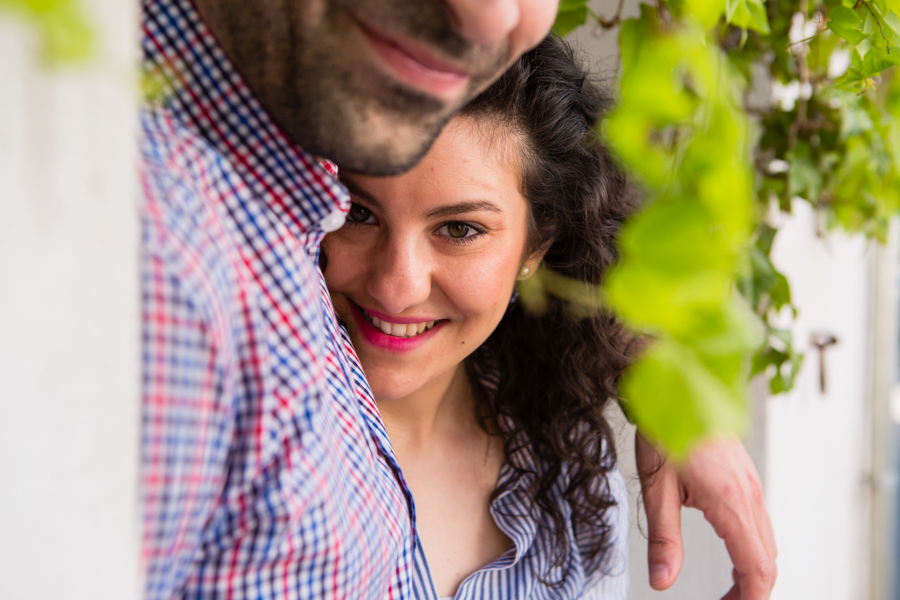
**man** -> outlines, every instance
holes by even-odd
[[[143,0],[145,74],[151,92],[142,112],[143,401],[142,462],[143,555],[146,598],[409,598],[412,578],[413,506],[352,347],[337,325],[316,261],[320,238],[341,226],[350,200],[331,172],[331,161],[370,175],[397,173],[414,166],[452,114],[494,80],[515,58],[545,37],[555,16],[556,0],[154,0]],[[645,496],[652,533],[659,522],[669,548],[679,549],[680,534],[673,524],[682,503],[720,505],[722,484],[734,491],[734,459],[716,477],[696,476],[709,461],[701,457],[694,471],[664,468]],[[767,598],[772,583],[758,578],[756,557],[735,563],[745,600]],[[676,578],[681,556],[657,552],[669,571],[662,587]],[[749,518],[745,527],[724,531],[740,549],[751,538]]]

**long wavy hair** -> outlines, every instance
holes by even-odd
[[[603,413],[608,402],[617,398],[617,381],[628,363],[632,338],[607,311],[575,309],[563,298],[550,296],[543,311],[531,313],[520,302],[512,303],[496,330],[467,361],[482,416],[504,425],[505,453],[511,467],[531,476],[529,493],[533,510],[541,510],[548,516],[555,547],[551,567],[562,567],[562,577],[550,582],[541,574],[543,582],[560,586],[568,575],[571,551],[567,536],[569,517],[576,532],[593,529],[590,535],[577,538],[597,540],[579,551],[596,564],[601,564],[610,544],[610,530],[603,513],[615,503],[608,491],[607,474],[616,462],[612,431]],[[541,267],[571,280],[597,286],[617,258],[616,239],[622,223],[636,206],[636,196],[598,136],[597,123],[611,104],[567,43],[552,34],[533,50],[522,56],[500,79],[465,108],[460,115],[493,128],[506,127],[517,150],[522,175],[521,192],[530,203],[529,242],[532,251],[546,250]],[[477,389],[478,378],[495,370],[500,377],[497,390]],[[562,494],[573,510],[568,518],[554,500],[561,479],[566,482]],[[515,456],[526,451],[539,466],[533,470]],[[510,481],[493,492],[495,498],[507,491]]]

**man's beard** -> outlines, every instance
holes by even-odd
[[[297,79],[298,85],[292,101],[290,131],[304,149],[318,156],[330,159],[342,168],[368,175],[394,175],[407,171],[419,162],[455,111],[436,98],[396,84],[383,85],[368,95],[352,92],[360,86],[351,80],[355,74],[351,71],[338,71],[323,62]],[[315,86],[304,83],[310,79],[317,79]]]
[[[357,26],[339,0],[327,0],[319,23],[306,29],[296,13],[289,34],[285,36],[284,61],[275,78],[267,77],[252,88],[263,87],[260,100],[288,136],[307,151],[333,161],[343,168],[368,175],[395,175],[410,169],[424,156],[444,125],[461,106],[452,106],[440,99],[390,80],[386,75],[374,73],[374,68],[361,69],[342,53],[341,38],[336,32],[346,32]],[[353,9],[362,19],[373,13],[378,22],[395,28],[401,34],[435,48],[467,65],[471,75],[465,101],[501,74],[507,56],[506,48],[489,48],[474,46],[459,36],[453,28],[442,4],[426,0],[353,0]]]

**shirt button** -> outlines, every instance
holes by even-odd
[[[347,216],[340,209],[336,209],[319,221],[319,226],[322,231],[329,233],[340,229],[344,224]]]

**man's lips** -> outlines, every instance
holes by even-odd
[[[397,38],[356,19],[357,25],[382,65],[395,77],[410,86],[448,100],[459,98],[467,86],[470,78],[464,68],[436,57],[427,50],[410,41]]]

